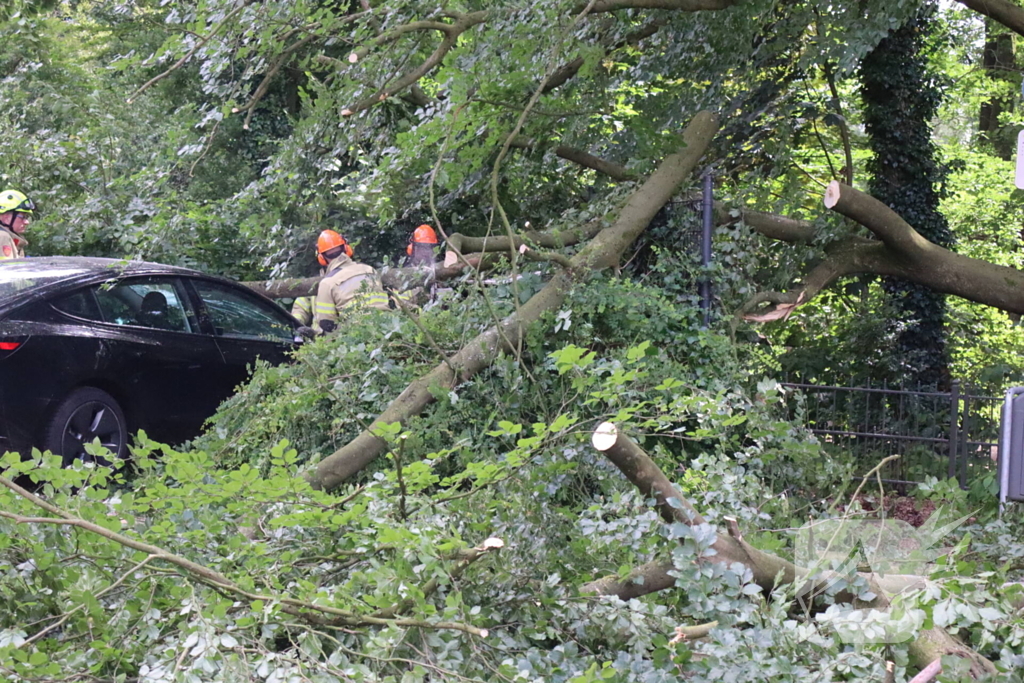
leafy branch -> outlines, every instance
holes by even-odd
[[[340,627],[391,626],[460,631],[477,637],[486,637],[489,631],[462,622],[438,621],[383,616],[361,615],[351,611],[297,599],[284,595],[269,595],[251,592],[242,588],[221,573],[157,546],[134,539],[73,515],[42,499],[6,477],[0,475],[0,484],[37,507],[50,513],[54,517],[31,517],[0,510],[0,516],[19,524],[71,526],[98,535],[122,546],[148,554],[147,558],[139,566],[159,561],[171,564],[193,579],[219,591],[254,600],[280,605],[282,611],[292,616],[323,626]],[[136,567],[105,590],[113,590],[140,567]],[[485,543],[481,548],[480,554],[499,547]],[[396,615],[403,610],[397,607],[393,610]],[[71,617],[69,612],[64,620]],[[57,627],[52,625],[49,630]]]

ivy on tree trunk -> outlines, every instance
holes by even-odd
[[[931,123],[938,109],[942,94],[939,81],[928,67],[927,42],[935,7],[927,5],[916,15],[892,32],[862,60],[860,72],[865,121],[873,156],[868,166],[871,176],[869,192],[896,212],[929,241],[946,248],[953,246],[953,236],[938,207],[947,170],[939,163],[931,135]],[[896,341],[892,363],[899,379],[937,387],[948,383],[948,357],[944,332],[946,309],[945,296],[917,283],[885,278],[884,286],[898,314],[891,323]]]

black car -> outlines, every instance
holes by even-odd
[[[86,456],[84,445],[98,438],[113,454],[125,456],[129,434],[142,428],[155,440],[176,443],[196,435],[204,422],[247,376],[256,358],[281,363],[298,342],[299,323],[278,305],[236,283],[191,270],[150,263],[93,258],[49,257],[0,261],[0,451],[27,452],[34,446],[63,456],[65,463]]]

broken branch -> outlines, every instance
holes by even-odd
[[[669,481],[647,453],[610,423],[603,423],[594,432],[592,442],[596,450],[606,455],[641,492],[655,498],[655,506],[666,521],[693,524],[703,523],[703,518]],[[808,572],[781,558],[758,550],[741,539],[731,535],[717,534],[706,560],[728,566],[738,563],[750,570],[753,582],[769,593],[778,581],[792,583],[808,577]],[[922,632],[909,649],[911,660],[922,668],[945,655],[960,657],[970,661],[972,677],[977,678],[997,672],[991,661],[959,642],[942,629],[933,628]],[[836,596],[836,601],[857,602],[859,607],[886,609],[890,599],[873,574],[866,574],[869,587],[875,598],[868,602],[858,601],[857,596],[845,592]],[[584,585],[583,592],[597,592],[595,588],[606,590],[621,587],[628,590],[628,585],[603,580]],[[649,570],[664,567],[664,562],[645,565]],[[822,579],[812,579],[809,588],[813,592]]]
[[[635,180],[635,175],[622,166],[584,151],[564,145],[559,145],[554,148],[554,153],[561,158],[571,161],[581,166],[595,170],[621,182]],[[545,146],[535,140],[518,136],[511,142],[510,147],[521,149],[536,149]]]

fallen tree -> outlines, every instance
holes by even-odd
[[[654,500],[655,507],[666,522],[697,526],[707,523],[691,503],[681,494],[644,450],[610,423],[603,423],[594,430],[592,444],[596,450],[606,456],[645,497]],[[718,533],[706,560],[731,567],[737,564],[750,570],[753,581],[768,595],[778,584],[807,583],[800,592],[804,595],[817,595],[829,575],[811,577],[807,570],[777,556],[758,550],[745,541],[736,524],[731,522],[728,534]],[[998,672],[992,662],[966,646],[943,629],[931,628],[922,631],[909,648],[912,663],[923,670],[945,656],[953,656],[969,661],[971,677],[977,679]],[[675,578],[668,574],[674,565],[670,562],[656,562],[641,567],[624,580],[610,577],[584,585],[580,591],[600,595],[614,595],[624,600],[675,586]],[[879,576],[875,574],[863,574],[874,597],[865,601],[848,592],[840,592],[836,597],[837,602],[851,603],[862,609],[886,610],[892,596],[923,581],[920,577]]]
[[[697,166],[718,127],[718,117],[708,112],[701,112],[695,116],[684,132],[685,148],[666,158],[648,179],[630,198],[612,225],[601,230],[543,288],[514,313],[475,338],[445,362],[412,383],[357,437],[318,464],[311,476],[312,483],[319,488],[332,489],[342,484],[387,450],[386,442],[374,434],[375,427],[382,424],[401,423],[418,414],[433,401],[432,387],[449,388],[470,378],[491,364],[500,352],[515,349],[529,326],[547,312],[557,310],[577,276],[584,272],[616,266],[626,250],[643,231],[657,212],[675,193]]]

